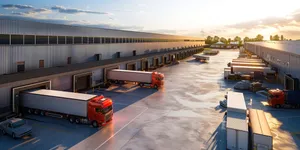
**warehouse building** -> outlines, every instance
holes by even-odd
[[[199,51],[204,43],[204,40],[199,38],[139,32],[128,31],[66,25],[45,23],[18,19],[4,18],[0,18],[0,115],[10,111],[18,112],[18,93],[24,90],[35,88],[43,88],[59,90],[75,91],[91,88],[105,82],[106,72],[109,69],[117,68],[135,70],[146,70],[160,66],[171,61],[189,56]]]
[[[282,80],[285,75],[290,75],[294,78],[300,79],[300,41],[266,41],[264,42],[249,42],[244,45],[245,49],[250,51],[254,53],[266,61],[272,66],[278,68],[279,78]]]

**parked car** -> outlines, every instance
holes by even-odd
[[[20,118],[12,118],[7,120],[6,120],[0,123],[0,130],[4,135],[6,134],[11,135],[14,139],[19,138],[20,138],[27,135],[31,135],[32,131],[32,127],[27,124],[26,121]]]

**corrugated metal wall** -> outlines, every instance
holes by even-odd
[[[270,63],[273,66],[278,68],[280,72],[281,77],[281,79],[284,74],[290,74],[294,77],[300,79],[300,56],[282,51],[271,49],[266,47],[258,46],[254,44],[246,43],[245,46],[246,49],[251,51],[252,52],[253,52]]]

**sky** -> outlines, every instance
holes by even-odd
[[[237,36],[243,37],[247,36],[252,38],[261,33],[267,41],[270,35],[280,34],[289,39],[300,39],[300,0],[0,0],[0,17],[8,17],[18,19],[34,20],[35,21],[74,25],[81,25],[105,28],[137,31],[158,33],[189,36],[204,37],[209,35],[230,38]]]

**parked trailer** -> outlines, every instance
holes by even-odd
[[[112,104],[112,100],[103,96],[99,96],[90,94],[86,94],[69,92],[43,89],[37,89],[39,90],[27,91],[21,93],[21,111],[31,113],[54,117],[59,118],[63,118],[68,119],[71,123],[76,122],[78,125],[79,123],[86,124],[92,124],[94,128],[99,126],[97,125],[102,125],[111,120],[113,115]]]
[[[250,63],[257,62],[263,62],[263,60],[261,59],[250,59],[244,58],[240,58],[238,59],[233,59],[232,62],[252,62]]]
[[[264,112],[261,110],[254,109],[250,109],[249,112],[250,121],[251,133],[250,131],[251,142],[253,150],[272,150],[273,146],[273,140],[272,136],[267,120],[266,120]]]
[[[238,73],[249,74],[253,72],[263,72],[265,76],[266,75],[269,74],[275,74],[276,72],[274,70],[273,71],[271,67],[266,67],[250,66],[233,66],[231,67],[233,72],[235,73],[240,72]]]
[[[111,82],[117,82],[122,81],[139,82],[137,83],[141,86],[143,86],[146,84],[150,85],[150,87],[155,88],[159,88],[163,86],[164,82],[164,75],[160,73],[156,72],[152,72],[136,71],[125,70],[117,69],[112,69],[114,70],[110,70],[107,75],[107,79]]]
[[[246,118],[247,110],[244,97],[243,93],[229,91],[226,96],[227,98],[227,111],[230,111],[244,114],[245,117],[243,118]]]
[[[253,66],[262,67],[266,67],[268,66],[264,63],[260,62],[230,62],[230,66]]]
[[[243,114],[241,113],[229,111],[228,110],[227,115],[226,131],[227,133],[227,149],[232,150],[247,150],[248,148],[248,125],[247,120]]]
[[[197,60],[202,62],[206,62],[209,61],[209,57],[201,55],[202,54],[194,54],[193,57]]]

